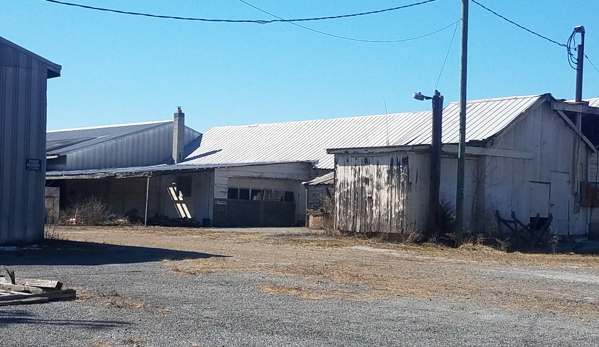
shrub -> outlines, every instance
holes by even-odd
[[[65,209],[60,216],[60,224],[65,225],[102,225],[108,223],[110,220],[110,210],[108,204],[102,203],[100,199],[92,196],[91,198],[78,202],[69,208]]]

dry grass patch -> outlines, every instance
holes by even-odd
[[[341,300],[351,300],[355,301],[364,300],[366,297],[356,293],[344,290],[336,289],[321,288],[314,286],[302,286],[264,285],[260,285],[257,290],[269,293],[287,295],[295,296],[303,299],[312,300],[330,299]]]
[[[96,300],[101,302],[107,306],[118,308],[135,308],[133,309],[147,308],[145,303],[136,301],[130,298],[121,296],[116,290],[111,290],[103,292],[92,292],[87,288],[81,287],[76,288],[77,294],[77,299],[76,301],[80,302],[86,300]]]
[[[145,303],[132,300],[128,298],[111,298],[107,303],[108,306],[117,308],[138,309],[144,308],[146,305]]]
[[[91,347],[111,347],[111,345],[106,342],[102,341],[92,341],[90,344]]]
[[[69,238],[85,238],[89,241],[172,249],[224,255],[228,257],[188,259],[179,261],[166,260],[162,263],[176,275],[197,276],[220,272],[259,272],[272,275],[300,278],[310,282],[303,286],[282,286],[264,281],[258,289],[267,292],[313,299],[369,300],[373,298],[403,296],[428,298],[441,297],[456,301],[471,301],[479,304],[577,314],[581,312],[592,315],[599,315],[599,308],[595,301],[584,299],[590,296],[597,297],[597,290],[581,285],[542,276],[544,271],[567,274],[574,269],[590,276],[598,276],[599,260],[598,256],[506,253],[473,241],[457,249],[444,247],[437,244],[406,244],[386,243],[376,239],[363,239],[355,237],[326,237],[320,233],[275,231],[271,232],[233,232],[227,231],[159,229],[155,231],[146,230],[129,233],[112,233],[68,234]],[[174,231],[180,235],[171,237]]]
[[[123,344],[128,345],[139,346],[143,346],[143,345],[145,342],[146,341],[140,338],[130,337],[123,339]]]

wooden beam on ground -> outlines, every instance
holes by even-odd
[[[30,279],[22,279],[16,278],[16,285],[31,286],[43,288],[57,289],[61,289],[63,284],[61,282],[53,280]],[[0,284],[6,283],[10,284],[10,280],[5,277],[0,277]]]

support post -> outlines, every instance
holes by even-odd
[[[464,232],[463,227],[464,197],[465,165],[466,112],[467,88],[467,57],[468,35],[468,0],[462,0],[462,16],[461,61],[460,98],[460,112],[459,139],[457,177],[456,202],[456,230],[458,238],[458,243],[462,242]]]
[[[442,135],[442,123],[443,101],[443,97],[436,89],[434,95],[432,98],[432,136],[430,158],[429,193],[429,208],[428,212],[429,216],[428,220],[429,222],[428,231],[424,236],[426,240],[437,231],[437,216],[440,194],[441,157]]]
[[[146,189],[146,198],[145,205],[144,222],[144,226],[147,227],[148,223],[148,214],[149,196],[150,178],[152,176],[147,176]]]

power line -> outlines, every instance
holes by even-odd
[[[483,5],[475,0],[471,0],[472,2],[502,19],[528,32],[541,38],[557,45],[561,47],[565,47],[568,51],[568,60],[571,67],[576,68],[572,65],[577,63],[571,52],[572,48],[575,44],[574,43],[575,36],[576,31],[574,31],[568,40],[567,44],[560,43],[525,27],[503,16]],[[597,72],[599,72],[599,70],[585,53],[585,57]]]
[[[289,19],[280,18],[275,16],[278,19],[270,20],[234,19],[212,19],[206,18],[188,17],[161,15],[147,13],[127,11],[105,8],[92,6],[56,0],[42,0],[48,2],[68,6],[77,7],[92,10],[122,14],[154,18],[180,20],[190,21],[211,22],[238,23],[267,24],[279,22],[294,22],[317,21],[355,17],[376,14],[398,10],[421,5],[433,2],[438,0],[425,0],[418,2],[400,6],[378,10],[356,13],[332,16]],[[252,5],[244,2],[247,5],[259,9]]]
[[[440,72],[438,78],[435,88],[436,91],[442,74],[444,70],[445,65],[451,50],[452,44],[456,34],[458,26],[458,25],[457,21],[455,24],[455,28],[449,45],[448,50],[446,55]]]
[[[567,45],[556,41],[549,38],[536,32],[521,25],[492,10],[485,6],[475,0],[471,0],[472,2],[500,18],[526,31],[530,33],[548,41],[562,47],[567,48]]]
[[[332,34],[311,28],[295,23],[295,20],[286,20],[276,15],[251,4],[243,0],[238,0],[241,2],[261,12],[276,18],[281,22],[287,22],[287,23],[309,31],[311,31],[323,35],[340,39],[359,42],[374,43],[393,43],[404,42],[418,39],[426,37],[434,34],[444,30],[459,22],[459,20],[446,26],[442,28],[426,34],[415,37],[408,38],[404,39],[394,40],[370,40],[353,38]]]
[[[595,65],[585,53],[585,57],[594,68],[598,73],[599,71],[599,70]]]

